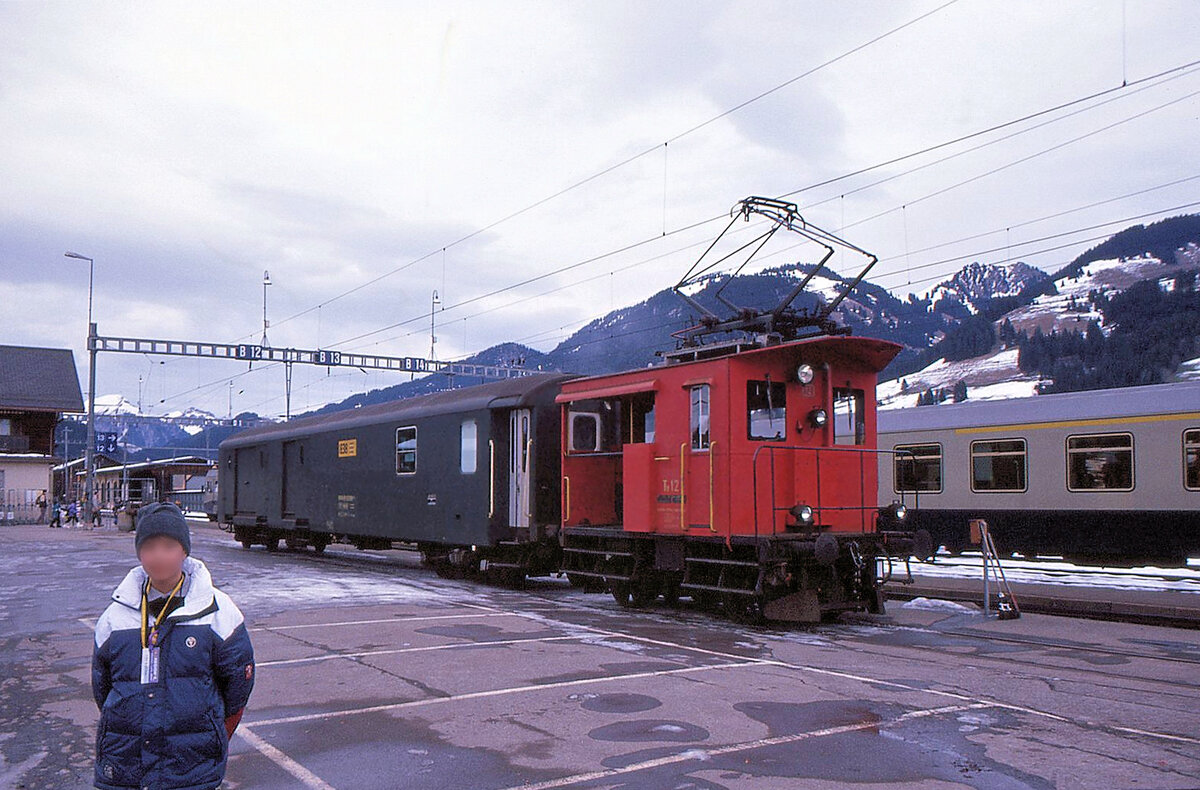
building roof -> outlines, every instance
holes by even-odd
[[[211,466],[210,462],[203,458],[189,455],[118,465],[99,467],[95,469],[95,475],[112,474],[120,474],[124,472],[158,469],[178,469],[180,473],[185,473],[190,470],[199,469],[206,470]]]
[[[1001,400],[966,401],[959,403],[878,411],[878,430],[880,434],[919,431],[1017,425],[1034,422],[1053,422],[1086,419],[1113,419],[1200,412],[1200,381],[1184,381],[1171,383],[1112,389],[1074,392]]]
[[[0,345],[0,409],[48,412],[84,412],[84,407],[73,352],[69,349],[58,349]]]

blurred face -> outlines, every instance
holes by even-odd
[[[145,540],[138,551],[138,557],[141,564],[155,588],[163,592],[169,592],[178,580],[182,571],[184,561],[187,555],[182,545],[177,541],[164,535],[156,535]]]

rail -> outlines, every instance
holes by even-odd
[[[878,510],[879,505],[873,493],[873,504],[867,504],[865,462],[868,457],[877,459],[881,455],[891,456],[894,462],[897,456],[915,457],[911,451],[853,447],[823,447],[784,445],[762,445],[755,450],[752,460],[752,471],[754,532],[756,539],[760,534],[759,479],[760,457],[765,453],[769,462],[770,488],[771,535],[776,535],[776,515],[782,511],[788,511],[795,503],[780,506],[777,502],[776,467],[776,456],[781,452],[810,453],[814,455],[816,503],[806,503],[813,508],[813,524],[820,524],[823,512],[858,511],[860,515],[860,525],[864,532],[868,531],[867,514]],[[859,478],[858,505],[824,505],[821,478],[821,457],[823,453],[857,454],[858,458]],[[913,494],[913,509],[919,506],[919,490],[900,492],[900,503],[907,507],[907,494]]]

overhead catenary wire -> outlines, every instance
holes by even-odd
[[[464,243],[645,157],[673,142],[677,142],[789,86],[907,29],[957,3],[960,0],[950,0],[814,66],[680,132],[655,145],[640,151],[573,182],[557,191],[507,214],[452,241],[373,278],[324,300],[320,304],[305,309],[274,323],[278,326],[312,312],[319,306],[328,305],[418,264],[436,254],[438,249],[445,250]]]
[[[909,200],[902,204],[847,224],[847,228],[856,227],[894,212],[905,206],[921,203],[1028,161],[1069,146],[1199,95],[1200,91],[1194,91],[1069,139],[977,174],[948,186]],[[444,307],[445,310],[453,310],[598,261],[645,245],[660,240],[660,236],[654,236],[544,273],[458,302]],[[419,315],[341,340],[337,345],[349,343],[419,321],[426,317],[427,313]],[[724,214],[674,230],[666,235],[673,235],[724,219]],[[1166,74],[1178,72],[1178,67],[1161,73]],[[790,196],[804,190],[796,190],[783,196]]]

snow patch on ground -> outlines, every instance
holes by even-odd
[[[1009,582],[1052,584],[1068,587],[1090,587],[1127,590],[1174,591],[1200,595],[1200,565],[1164,568],[1148,566],[1130,568],[1116,567],[1085,567],[1065,560],[1004,558],[1001,565]],[[956,557],[939,555],[933,564],[914,561],[910,564],[915,578],[972,578],[982,580],[982,557],[977,553],[966,552]]]
[[[900,608],[926,610],[963,612],[975,613],[978,608],[951,601],[939,599],[932,599],[925,597],[918,597],[901,604]]]

